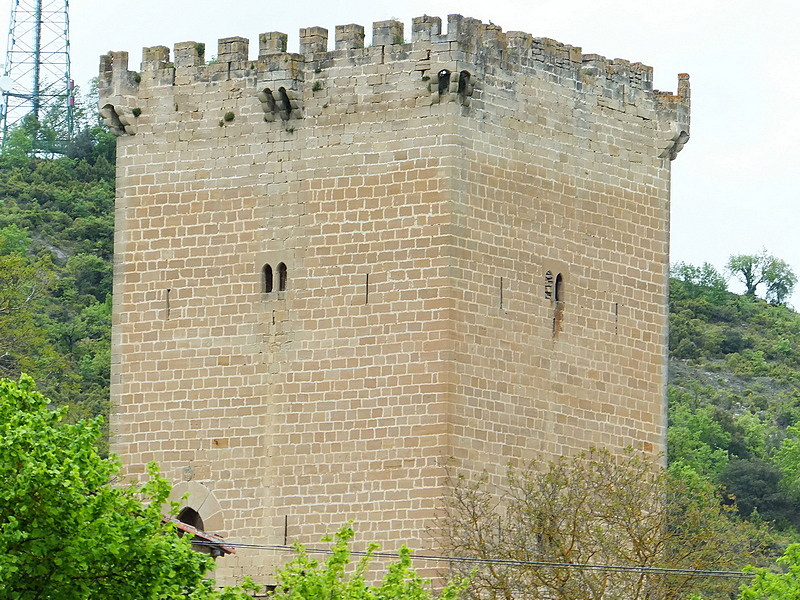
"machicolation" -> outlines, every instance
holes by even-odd
[[[436,549],[428,532],[446,485],[446,467],[499,481],[507,463],[572,454],[591,447],[638,447],[656,456],[666,448],[665,398],[670,184],[671,162],[689,138],[689,75],[680,74],[676,94],[652,90],[652,68],[464,18],[450,14],[444,34],[439,17],[414,18],[409,42],[400,21],[375,22],[369,47],[362,25],[337,25],[333,50],[323,27],[300,29],[299,53],[289,53],[286,33],[261,33],[255,59],[245,38],[222,38],[213,61],[201,42],[145,48],[139,71],[130,71],[127,52],[112,52],[100,59],[100,115],[118,138],[112,369],[112,446],[130,477],[144,476],[147,461],[158,460],[192,522],[234,541],[259,544],[312,543],[351,518],[362,541],[378,541],[384,549]],[[246,574],[267,580],[280,554],[246,548],[219,559],[218,578],[229,583]]]

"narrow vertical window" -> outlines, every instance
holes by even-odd
[[[499,294],[499,306],[502,310],[503,306],[503,277],[500,277]]]
[[[367,273],[365,277],[365,304],[369,304],[369,273]]]
[[[262,92],[267,104],[268,110],[272,113],[276,112],[276,104],[275,99],[270,88],[265,88]]]
[[[278,91],[281,102],[281,115],[284,120],[288,120],[289,116],[291,115],[292,109],[291,102],[285,87],[280,87]]]
[[[267,264],[263,267],[264,293],[269,293],[273,291],[273,271],[271,265]]]
[[[463,98],[468,95],[470,80],[471,76],[469,72],[465,70],[462,70],[459,75],[458,88],[458,94]]]
[[[170,306],[170,296],[171,290],[169,287],[166,291],[165,299],[166,309],[166,319],[169,320],[171,307]]]
[[[282,262],[277,266],[278,280],[278,291],[285,291],[287,288],[287,266]]]
[[[553,298],[555,305],[553,320],[553,330],[552,332],[554,339],[561,330],[562,324],[564,301],[563,278],[560,273],[556,275],[553,290]]]
[[[451,75],[450,71],[446,70],[441,70],[438,74],[438,91],[439,95],[443,95],[449,93],[450,81]]]

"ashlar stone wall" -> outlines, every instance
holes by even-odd
[[[459,473],[484,471],[497,483],[509,462],[573,454],[593,446],[641,448],[656,455],[664,450],[670,162],[688,139],[689,76],[680,74],[676,94],[653,91],[651,67],[583,52],[577,48],[451,14],[443,33],[440,18],[415,18],[409,42],[399,21],[376,22],[369,48],[361,25],[337,26],[333,50],[323,28],[301,29],[300,53],[287,53],[286,34],[262,33],[255,59],[245,38],[221,39],[214,61],[199,42],[145,49],[139,71],[129,71],[127,52],[110,53],[100,60],[100,111],[118,137],[112,386],[112,445],[130,477],[143,477],[147,461],[156,460],[176,483],[175,496],[200,513],[204,527],[233,541],[260,544],[311,543],[353,518],[360,542],[378,541],[384,549],[436,547],[429,531],[450,470]],[[246,573],[264,581],[282,554],[241,547],[236,556],[219,559],[218,578],[228,583]]]

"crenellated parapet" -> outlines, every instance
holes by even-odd
[[[319,26],[300,29],[299,53],[287,53],[288,35],[277,31],[259,34],[257,58],[250,57],[249,39],[238,37],[219,39],[216,55],[209,57],[204,44],[191,41],[176,44],[171,55],[166,46],[144,48],[140,71],[129,71],[126,52],[111,52],[100,59],[100,112],[107,126],[117,135],[132,135],[137,132],[138,118],[156,88],[171,88],[176,95],[190,94],[189,87],[197,84],[238,85],[253,102],[251,115],[260,115],[265,122],[280,123],[287,129],[296,127],[291,122],[322,116],[327,111],[352,112],[378,108],[389,97],[403,96],[406,107],[454,103],[477,110],[494,103],[506,104],[511,96],[522,98],[521,88],[539,79],[582,98],[587,107],[657,122],[659,157],[673,159],[688,139],[690,106],[688,75],[681,74],[676,94],[653,90],[652,68],[640,63],[583,53],[581,48],[518,31],[504,32],[500,27],[459,15],[449,15],[445,32],[440,17],[415,17],[409,41],[402,22],[394,20],[374,22],[371,45],[367,45],[364,27],[356,24],[338,25],[331,50],[328,30]]]
[[[348,520],[359,523],[359,539],[395,551],[402,544],[433,553],[438,545],[431,537],[450,473],[465,473],[499,486],[509,466],[573,455],[595,448],[639,448],[656,459],[666,448],[666,375],[671,161],[689,138],[689,77],[680,74],[676,94],[654,90],[651,66],[585,53],[579,48],[459,15],[375,22],[371,33],[359,24],[301,28],[298,41],[281,32],[221,39],[215,48],[195,41],[145,48],[140,65],[130,68],[127,52],[110,53],[100,60],[100,113],[117,137],[111,443],[128,476],[146,478],[148,461],[157,460],[167,476],[180,481],[181,516],[227,538],[257,541],[266,548],[315,541]],[[221,559],[215,576],[223,585],[238,583],[243,572],[269,584],[283,555],[251,547]]]

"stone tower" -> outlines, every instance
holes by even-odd
[[[416,17],[409,42],[399,21],[375,22],[370,46],[360,25],[337,26],[334,49],[329,51],[327,29],[301,29],[298,54],[288,53],[285,33],[262,33],[255,59],[243,37],[221,39],[216,58],[208,63],[203,43],[145,48],[140,71],[128,71],[128,53],[111,53],[100,60],[100,109],[106,123],[118,136],[112,387],[112,445],[130,476],[142,476],[148,461],[157,460],[184,500],[192,523],[234,541],[258,544],[310,543],[352,518],[360,540],[378,541],[385,550],[434,547],[427,530],[446,482],[445,462],[460,472],[484,471],[499,479],[510,461],[568,455],[593,446],[664,451],[670,163],[688,138],[689,76],[679,75],[677,94],[653,91],[651,67],[583,52],[577,48],[451,14],[443,33],[440,18]],[[276,554],[245,548],[219,561],[218,576],[227,582],[244,573],[264,578]]]

